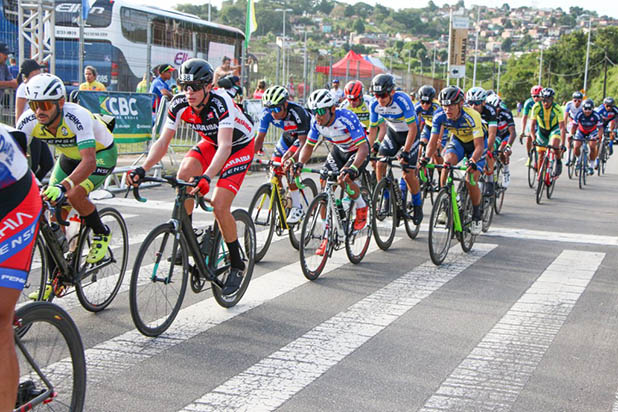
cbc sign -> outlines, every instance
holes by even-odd
[[[113,115],[128,116],[138,116],[139,113],[137,109],[137,100],[134,98],[114,97],[110,97],[106,99],[105,106],[108,112],[112,113]]]

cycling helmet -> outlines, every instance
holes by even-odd
[[[603,100],[603,104],[605,105],[614,106],[615,103],[613,98],[611,97],[607,97]]]
[[[572,98],[575,99],[583,99],[583,94],[581,92],[577,91],[576,91],[572,94]]]
[[[282,86],[276,85],[268,88],[264,93],[262,97],[262,103],[264,107],[273,107],[278,106],[284,103],[288,98],[288,90]]]
[[[531,88],[530,93],[533,96],[540,96],[541,93],[543,89],[544,88],[540,85],[536,85]]]
[[[486,98],[486,103],[492,106],[497,109],[499,109],[502,101],[501,102],[501,98],[496,94],[492,94]]]
[[[322,108],[329,108],[337,105],[338,99],[329,90],[325,89],[318,89],[311,93],[309,97],[307,102],[307,106],[310,110],[314,110]]]
[[[436,91],[434,87],[430,85],[423,85],[418,91],[418,99],[422,102],[431,102],[435,99],[436,95]]]
[[[214,70],[210,64],[205,59],[193,58],[186,61],[181,65],[178,76],[178,83],[181,84],[183,83],[198,82],[209,84],[213,82],[214,74]]]
[[[30,79],[26,85],[26,96],[28,100],[35,101],[55,100],[59,100],[66,97],[66,92],[64,84],[60,78],[50,73],[41,73]]]
[[[541,93],[541,97],[545,99],[549,99],[549,98],[553,99],[555,95],[555,90],[549,87],[542,89]]]
[[[395,89],[395,84],[394,77],[389,74],[378,74],[373,78],[371,86],[371,92],[380,94],[389,93]]]
[[[587,99],[582,103],[584,104],[582,106],[584,110],[593,110],[594,108],[594,103],[592,99]]]
[[[481,102],[485,101],[487,97],[487,93],[483,88],[479,87],[474,87],[470,89],[469,89],[466,94],[466,101]]]
[[[344,91],[346,98],[351,99],[356,99],[360,98],[363,94],[363,84],[362,82],[358,80],[354,80],[347,83],[344,89]]]
[[[220,78],[217,83],[217,86],[221,88],[228,89],[229,89],[233,88],[234,84],[230,76],[225,76],[227,77]]]
[[[454,86],[448,86],[440,92],[439,98],[440,104],[444,106],[449,105],[456,104],[464,100],[464,94],[462,90],[458,87]]]

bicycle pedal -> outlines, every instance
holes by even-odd
[[[24,406],[29,402],[45,392],[45,389],[37,389],[33,381],[29,380],[23,382],[19,384],[17,393],[16,408],[19,408],[20,406]]]

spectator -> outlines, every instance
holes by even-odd
[[[21,69],[17,76],[17,80],[20,84],[16,92],[15,115],[15,120],[19,119],[25,108],[27,101],[25,89],[25,86],[29,79],[40,73],[42,67],[35,60],[27,59],[22,62]]]
[[[224,56],[222,62],[221,66],[220,66],[215,70],[213,82],[216,86],[218,84],[218,80],[223,77],[234,74],[235,71],[241,67],[239,65],[231,66],[231,60],[228,56]]]
[[[136,92],[139,93],[147,93],[148,91],[148,74],[149,73],[145,72],[141,81],[137,84],[136,88]]]
[[[338,104],[342,102],[345,96],[344,97],[344,92],[343,90],[339,88],[339,80],[337,79],[333,79],[332,82],[332,87],[331,92],[335,95],[338,100]]]
[[[7,99],[10,95],[4,93],[4,89],[16,89],[18,85],[16,80],[11,74],[9,68],[7,64],[8,55],[10,52],[7,45],[4,43],[0,43],[0,106],[4,107],[8,106],[8,99]]]
[[[106,86],[96,80],[97,78],[97,71],[93,66],[87,65],[84,70],[84,76],[86,81],[79,86],[79,91],[106,91]]]
[[[304,83],[299,83],[297,86],[297,96],[300,98],[298,99],[303,98],[301,99],[306,100],[306,94],[305,96],[306,91],[306,87]]]
[[[293,75],[290,75],[289,77],[289,81],[287,86],[288,92],[288,100],[295,100],[296,96],[296,87],[293,80]]]
[[[261,99],[266,89],[266,81],[264,80],[260,80],[258,83],[257,87],[253,94],[253,99]]]
[[[9,60],[10,64],[9,65],[9,70],[11,73],[12,77],[16,79],[18,78],[19,68],[17,64],[16,59],[13,57],[12,56]]]
[[[176,70],[172,65],[168,64],[163,64],[158,66],[159,76],[151,83],[150,93],[154,93],[153,102],[153,112],[156,112],[160,101],[162,97],[169,99],[171,99],[173,96],[170,85],[167,82],[172,78],[172,72]]]
[[[522,108],[522,104],[521,101],[518,101],[517,104],[517,110],[518,116],[521,115]]]

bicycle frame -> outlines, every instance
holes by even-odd
[[[451,205],[453,213],[453,224],[455,232],[463,232],[463,228],[460,216],[458,203],[457,200],[457,190],[454,184],[454,170],[467,170],[466,166],[455,167],[451,166],[449,169],[449,174],[447,178],[446,186],[450,192],[451,201]],[[427,164],[426,167],[436,169],[443,169],[444,165]],[[420,169],[419,173],[421,180],[426,181],[427,179],[422,169]],[[470,175],[470,182],[473,186],[476,184],[472,175]]]

